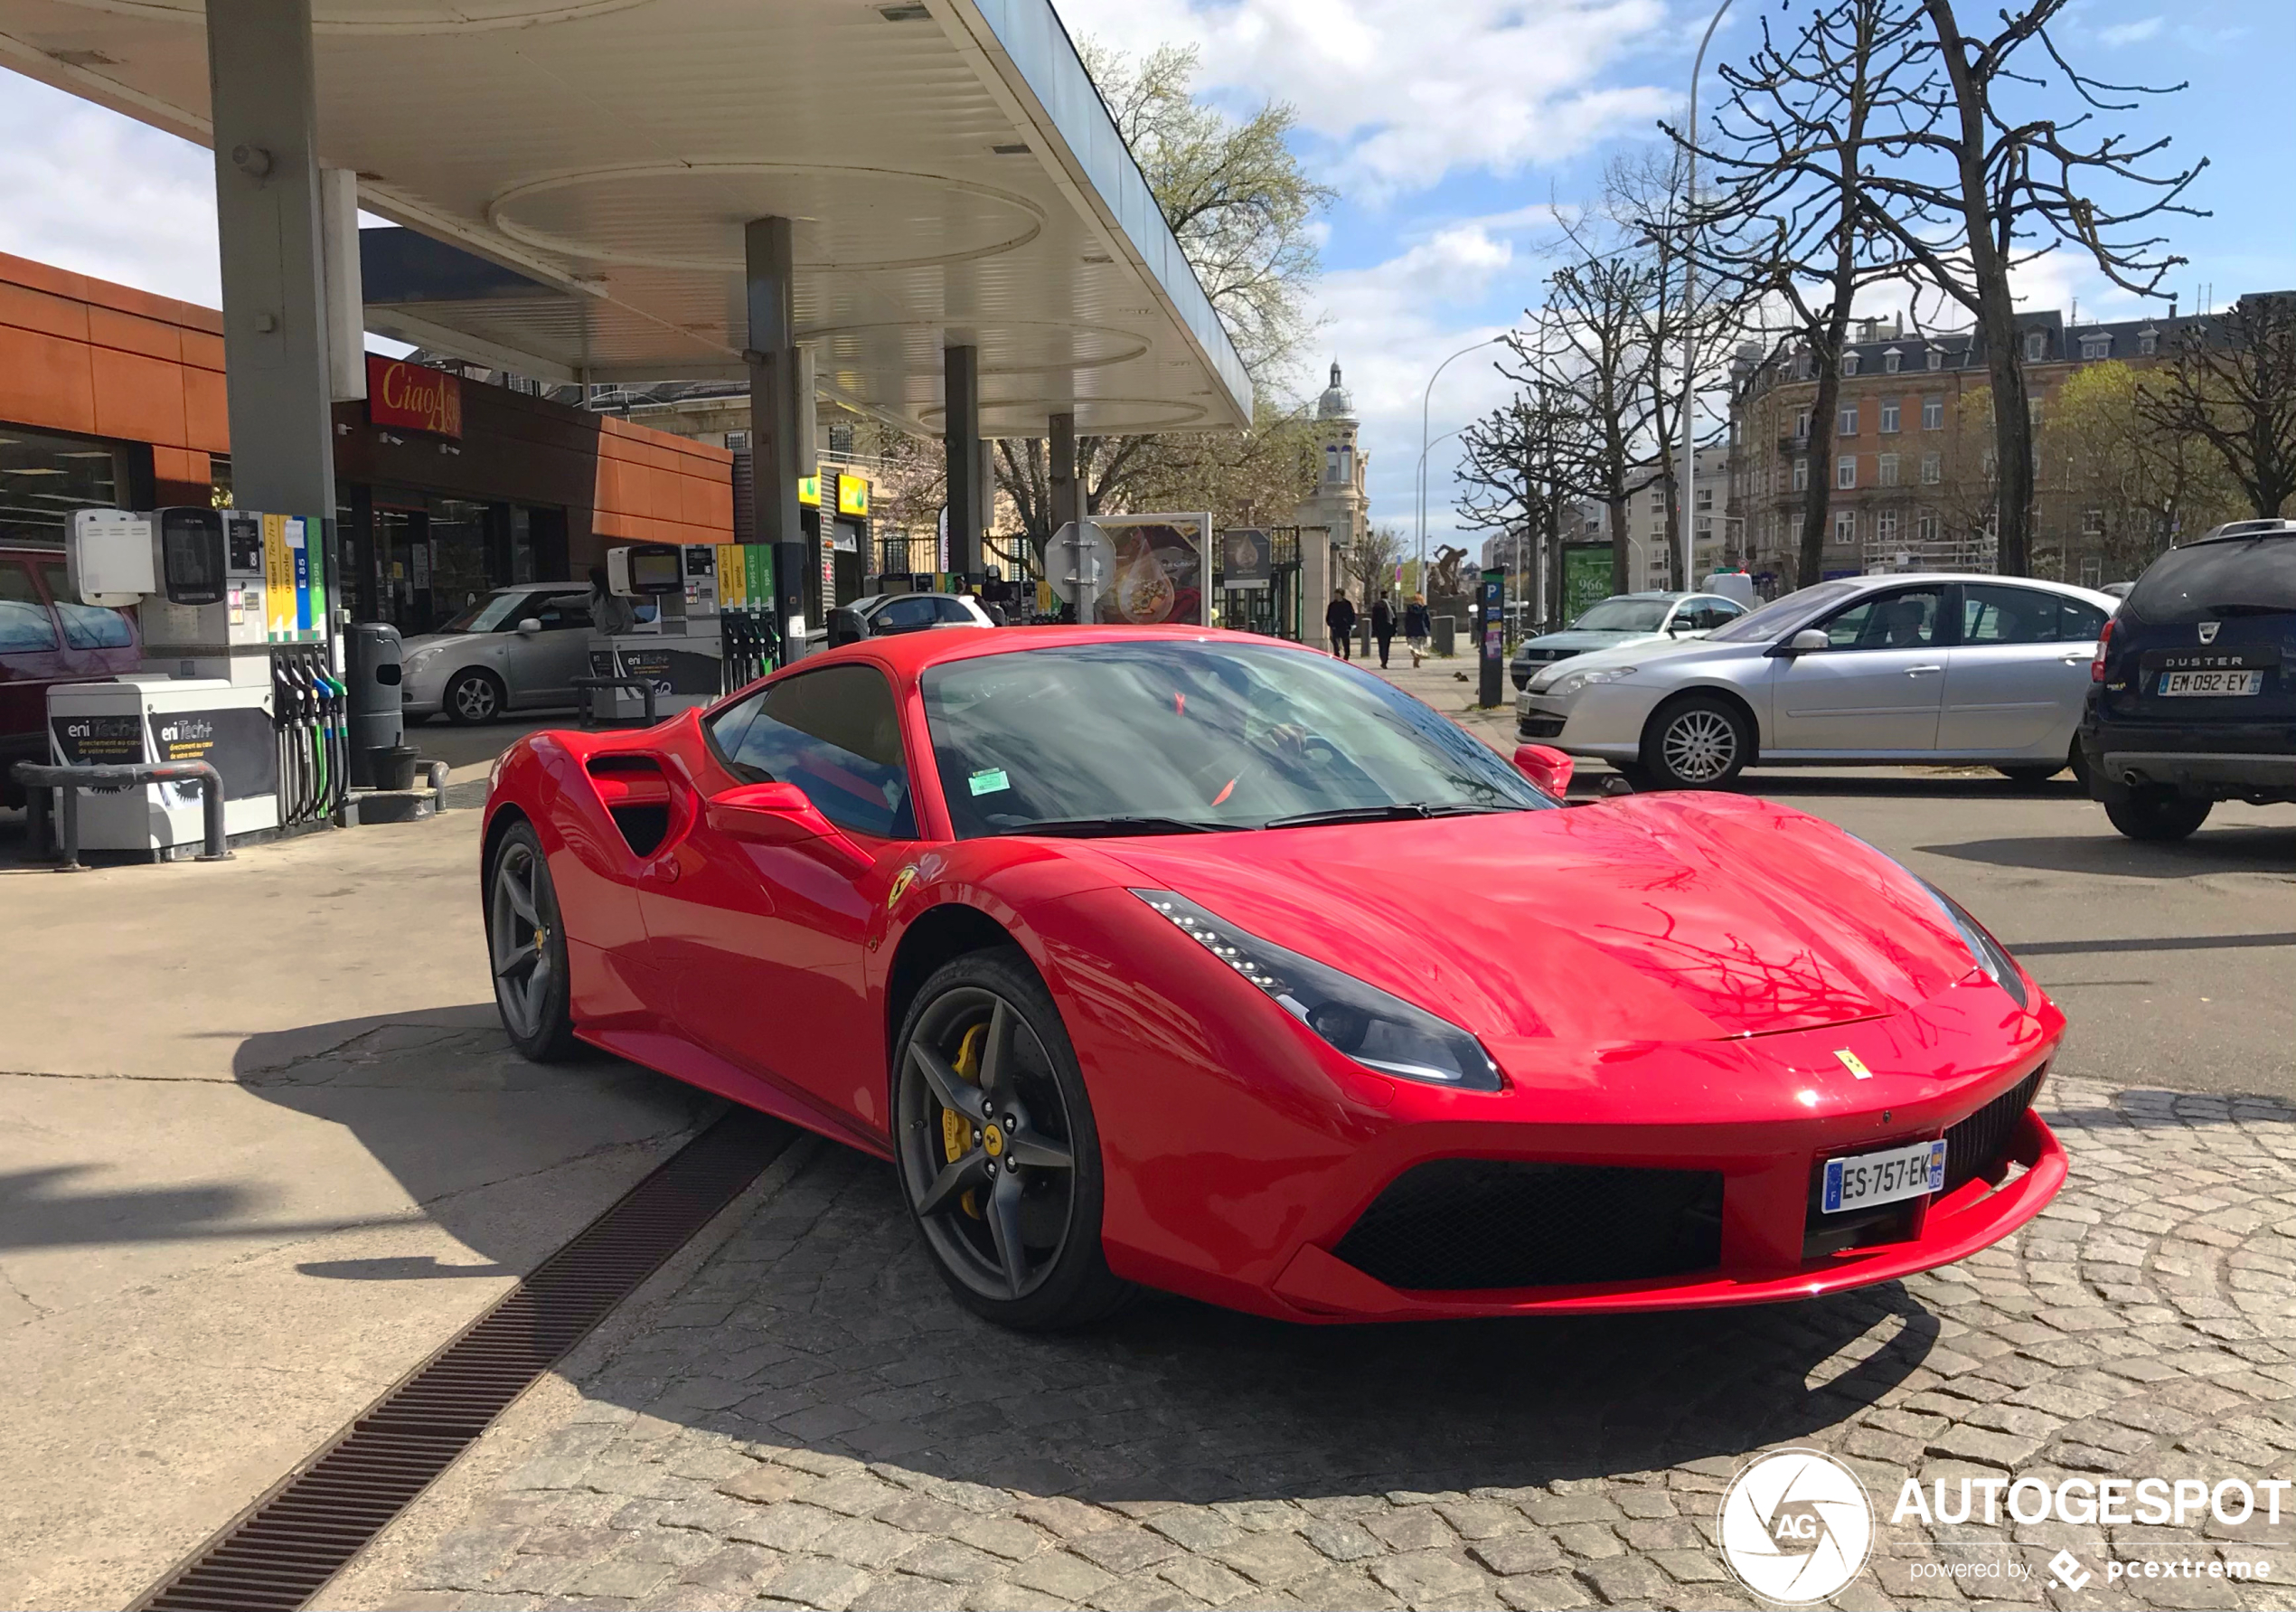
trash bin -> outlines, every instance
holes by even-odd
[[[405,792],[413,788],[418,759],[417,747],[401,743],[374,747],[364,752],[375,788]]]
[[[398,749],[403,742],[402,640],[397,628],[383,622],[355,623],[349,628],[347,714],[351,785],[364,787],[409,787],[410,784],[384,785],[373,773],[376,752]]]

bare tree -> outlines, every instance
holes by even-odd
[[[1529,551],[1526,568],[1536,580],[1532,599],[1537,620],[1547,621],[1559,609],[1561,543],[1567,514],[1581,490],[1573,475],[1589,463],[1593,420],[1583,392],[1543,364],[1528,370],[1519,392],[1507,403],[1464,429],[1458,479],[1463,485],[1455,508],[1474,528],[1518,534]]]
[[[1698,154],[1715,167],[1718,193],[1696,209],[1698,265],[1747,302],[1780,302],[1814,371],[1816,386],[1805,452],[1813,468],[1803,497],[1797,575],[1807,581],[1821,574],[1832,476],[1823,471],[1831,463],[1841,362],[1855,302],[1868,288],[1904,278],[1909,259],[1870,214],[1863,177],[1882,137],[1935,121],[1938,71],[1918,5],[1911,0],[1830,0],[1782,43],[1763,20],[1761,43],[1745,66],[1720,69],[1729,98]]]
[[[2011,575],[2029,570],[2035,495],[2034,436],[2009,281],[2011,269],[2068,241],[2081,249],[2116,286],[2138,295],[2154,295],[2170,270],[2183,261],[2154,231],[2167,214],[2200,215],[2179,200],[2207,162],[2165,175],[2144,170],[2170,143],[2166,137],[2142,144],[2092,126],[2100,113],[2127,113],[2143,98],[2184,88],[2110,84],[2072,67],[2049,31],[2071,0],[2027,0],[2003,7],[1990,36],[1964,33],[1952,0],[1920,0],[1942,74],[1931,100],[1937,115],[1873,137],[1881,157],[1860,171],[1868,217],[1916,268],[1924,283],[1974,318],[1989,365],[1996,438],[2000,568]],[[2049,107],[2052,65],[2075,104],[2069,118],[2054,116]],[[2125,203],[2101,203],[2090,193],[2102,186],[2127,195]]]
[[[2257,518],[2278,516],[2296,492],[2296,293],[2272,293],[2245,296],[2223,312],[2187,326],[2179,335],[2173,362],[2154,376],[2157,383],[2140,395],[2139,409],[2148,423],[2165,435],[2196,437],[2207,445],[2246,495]]]
[[[1380,588],[1390,584],[1406,551],[1402,532],[1391,526],[1369,527],[1341,547],[1339,559],[1348,584],[1359,596],[1361,608],[1367,615]]]
[[[1571,485],[1604,504],[1613,548],[1613,590],[1629,591],[1627,512],[1642,461],[1655,450],[1656,401],[1650,384],[1649,337],[1654,323],[1651,309],[1661,295],[1653,254],[1640,244],[1604,252],[1588,250],[1591,241],[1574,240],[1581,255],[1550,276],[1546,325],[1536,337],[1515,334],[1507,339],[1515,363],[1501,362],[1501,372],[1526,387],[1543,373],[1575,387],[1585,401],[1589,429],[1577,455],[1561,472]]]

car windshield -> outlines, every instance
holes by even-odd
[[[523,593],[511,592],[484,598],[450,619],[437,630],[442,633],[466,633],[501,630],[516,619],[516,612],[527,599]]]
[[[2151,624],[2186,624],[2233,615],[2296,612],[2296,536],[2272,536],[2247,540],[2217,540],[2169,551],[2143,573],[2122,606],[2122,616]]]
[[[1572,624],[1572,630],[1650,632],[1660,630],[1672,602],[1665,599],[1638,599],[1621,597],[1604,599],[1587,610]]]
[[[1330,813],[1371,819],[1552,806],[1501,758],[1432,710],[1366,673],[1313,653],[1220,642],[1154,640],[1025,650],[946,662],[926,670],[921,683],[936,763],[955,834],[969,838],[1065,825],[1067,833],[1136,824],[1145,834],[1190,828],[1256,829]]]
[[[1783,597],[1733,621],[1708,635],[1708,642],[1766,642],[1793,626],[1856,591],[1854,583],[1838,580],[1819,583]]]

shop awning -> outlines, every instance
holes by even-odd
[[[428,276],[419,250],[369,291],[368,328],[456,356],[558,382],[743,379],[742,222],[767,214],[796,219],[798,339],[814,346],[823,391],[906,429],[939,431],[944,345],[977,346],[983,436],[1043,435],[1049,415],[1073,409],[1084,433],[1233,428],[1249,418],[1251,384],[1047,0],[315,0],[322,161],[359,171],[362,206],[512,272]],[[207,141],[208,80],[199,0],[0,0],[0,63],[194,141]]]

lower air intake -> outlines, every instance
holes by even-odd
[[[1388,1286],[1404,1290],[1472,1290],[1633,1280],[1692,1273],[1719,1265],[1722,1176],[1717,1173],[1449,1158],[1418,1164],[1397,1178],[1368,1208],[1333,1251],[1338,1258]]]
[[[2045,1071],[2038,1070],[1944,1132],[1947,1146],[1946,1169],[1942,1194],[1950,1193],[1971,1180],[1991,1174],[2005,1164],[2009,1145],[2025,1111],[2030,1107]]]

